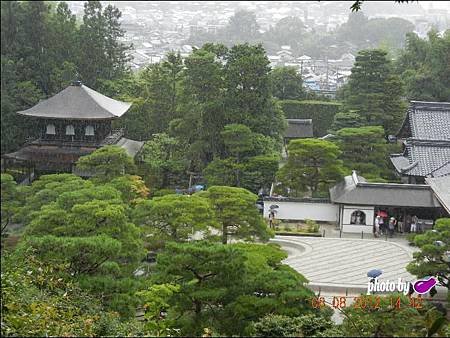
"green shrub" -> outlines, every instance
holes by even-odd
[[[290,226],[286,224],[285,226],[284,224],[283,230],[287,232],[293,231],[292,230]]]
[[[417,234],[415,233],[411,233],[407,235],[406,238],[411,246],[415,246],[414,240]]]
[[[161,190],[157,190],[153,193],[153,197],[160,197],[171,194],[175,194],[176,193],[175,190],[171,189],[159,189]]]
[[[342,105],[340,102],[332,101],[328,102],[324,101],[306,100],[302,101],[294,100],[281,100],[280,105],[286,118],[295,119],[313,119],[313,133],[316,138],[327,134],[333,123],[335,114],[340,110]]]
[[[307,230],[308,233],[315,233],[319,231],[319,226],[315,221],[311,220],[306,220]]]
[[[321,332],[333,328],[333,323],[327,318],[313,314],[309,314],[296,317],[290,317],[282,315],[271,314],[259,319],[259,322],[254,323],[251,329],[253,335],[258,337],[282,337],[291,336],[302,337],[315,336]]]

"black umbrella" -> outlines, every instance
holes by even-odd
[[[371,278],[375,278],[379,277],[382,273],[382,270],[378,269],[374,269],[370,270],[367,274],[367,276]]]
[[[272,209],[276,209],[280,207],[277,205],[272,205],[268,208]]]

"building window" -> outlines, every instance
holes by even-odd
[[[350,224],[361,225],[366,225],[366,217],[365,213],[360,210],[355,210],[351,215],[351,217]]]
[[[48,124],[46,127],[46,134],[49,135],[56,135],[56,130],[55,125],[52,124]]]
[[[66,135],[73,136],[75,135],[75,130],[73,125],[67,125],[66,128]]]
[[[85,132],[85,136],[94,136],[94,127],[92,125],[88,125],[87,127],[86,125]]]

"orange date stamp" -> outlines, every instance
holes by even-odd
[[[365,310],[376,310],[382,308],[393,308],[397,310],[407,307],[411,307],[417,309],[422,309],[424,298],[420,297],[408,297],[409,303],[402,302],[402,298],[398,296],[384,297],[369,295],[367,296],[359,296],[351,297],[347,296],[319,297],[315,297],[311,298],[311,306],[314,308],[321,308],[327,306],[329,306],[335,309],[340,309],[349,308]]]

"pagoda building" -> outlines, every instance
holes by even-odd
[[[112,122],[126,113],[132,104],[108,98],[77,81],[47,100],[43,100],[34,106],[26,110],[17,112],[18,114],[32,118],[39,133],[39,138],[27,142],[24,146],[15,152],[3,155],[3,171],[7,168],[13,168],[22,172],[22,177],[30,181],[38,175],[53,173],[73,173],[85,176],[78,172],[75,164],[79,157],[86,155],[105,145],[116,145],[125,149],[130,156],[136,157],[145,143],[124,138],[124,129],[112,129]]]

